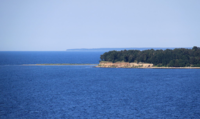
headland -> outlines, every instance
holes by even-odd
[[[194,46],[192,49],[180,48],[161,50],[163,49],[157,50],[152,49],[140,51],[141,50],[130,50],[112,51],[106,52],[100,56],[101,61],[97,67],[107,67],[126,68],[160,68],[158,69],[165,68],[182,68],[186,69],[191,68],[199,69],[200,65],[200,47]]]

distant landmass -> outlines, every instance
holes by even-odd
[[[150,49],[159,50],[174,49],[176,48],[174,47],[155,47],[157,48],[153,47],[155,48],[151,47],[137,48],[133,48],[135,47],[131,48],[87,48],[73,49],[68,49],[65,51],[74,52],[106,52],[116,50],[114,51],[129,50],[140,50],[141,51]],[[191,47],[185,47],[183,48],[192,49],[192,47]]]
[[[131,66],[142,62],[145,63],[151,63],[146,66],[150,66],[152,63],[154,66],[163,67],[161,66],[168,67],[200,67],[200,48],[196,46],[195,45],[192,49],[180,48],[171,49],[167,48],[168,49],[163,48],[159,49],[158,47],[157,50],[152,48],[147,50],[146,49],[141,51],[141,49],[139,50],[130,50],[112,51],[106,52],[102,55],[100,57],[101,61],[100,64],[105,65],[105,64],[114,65],[121,65],[123,64],[112,64],[118,62],[122,62],[137,63],[135,64],[127,64]],[[128,63],[124,64],[123,65],[128,65],[126,64]],[[105,63],[105,61],[107,62],[109,63]]]

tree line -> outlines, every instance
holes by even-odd
[[[116,62],[120,61],[129,62],[139,62],[152,63],[157,66],[161,66],[178,67],[183,67],[187,66],[200,67],[200,48],[196,46],[195,45],[192,49],[178,48],[172,49],[174,50],[169,49],[163,50],[155,50],[153,49],[141,51],[139,50],[130,50],[112,51],[106,52],[102,55],[100,57],[101,61],[107,61]]]

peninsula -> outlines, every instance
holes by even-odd
[[[100,56],[100,60],[101,58],[99,65],[96,67],[107,67],[126,68],[200,68],[200,48],[196,46],[195,46],[191,49],[180,48],[161,50],[156,50],[152,49],[140,51],[141,50],[130,50],[112,51],[106,52]]]

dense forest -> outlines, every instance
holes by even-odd
[[[200,48],[196,46],[195,45],[192,49],[178,48],[171,50],[172,49],[160,50],[155,50],[153,49],[141,51],[139,50],[128,50],[116,51],[112,51],[106,52],[100,57],[101,61],[107,61],[116,62],[120,61],[129,62],[139,62],[152,63],[157,66],[161,66],[178,67],[183,67],[187,66],[200,67]]]

